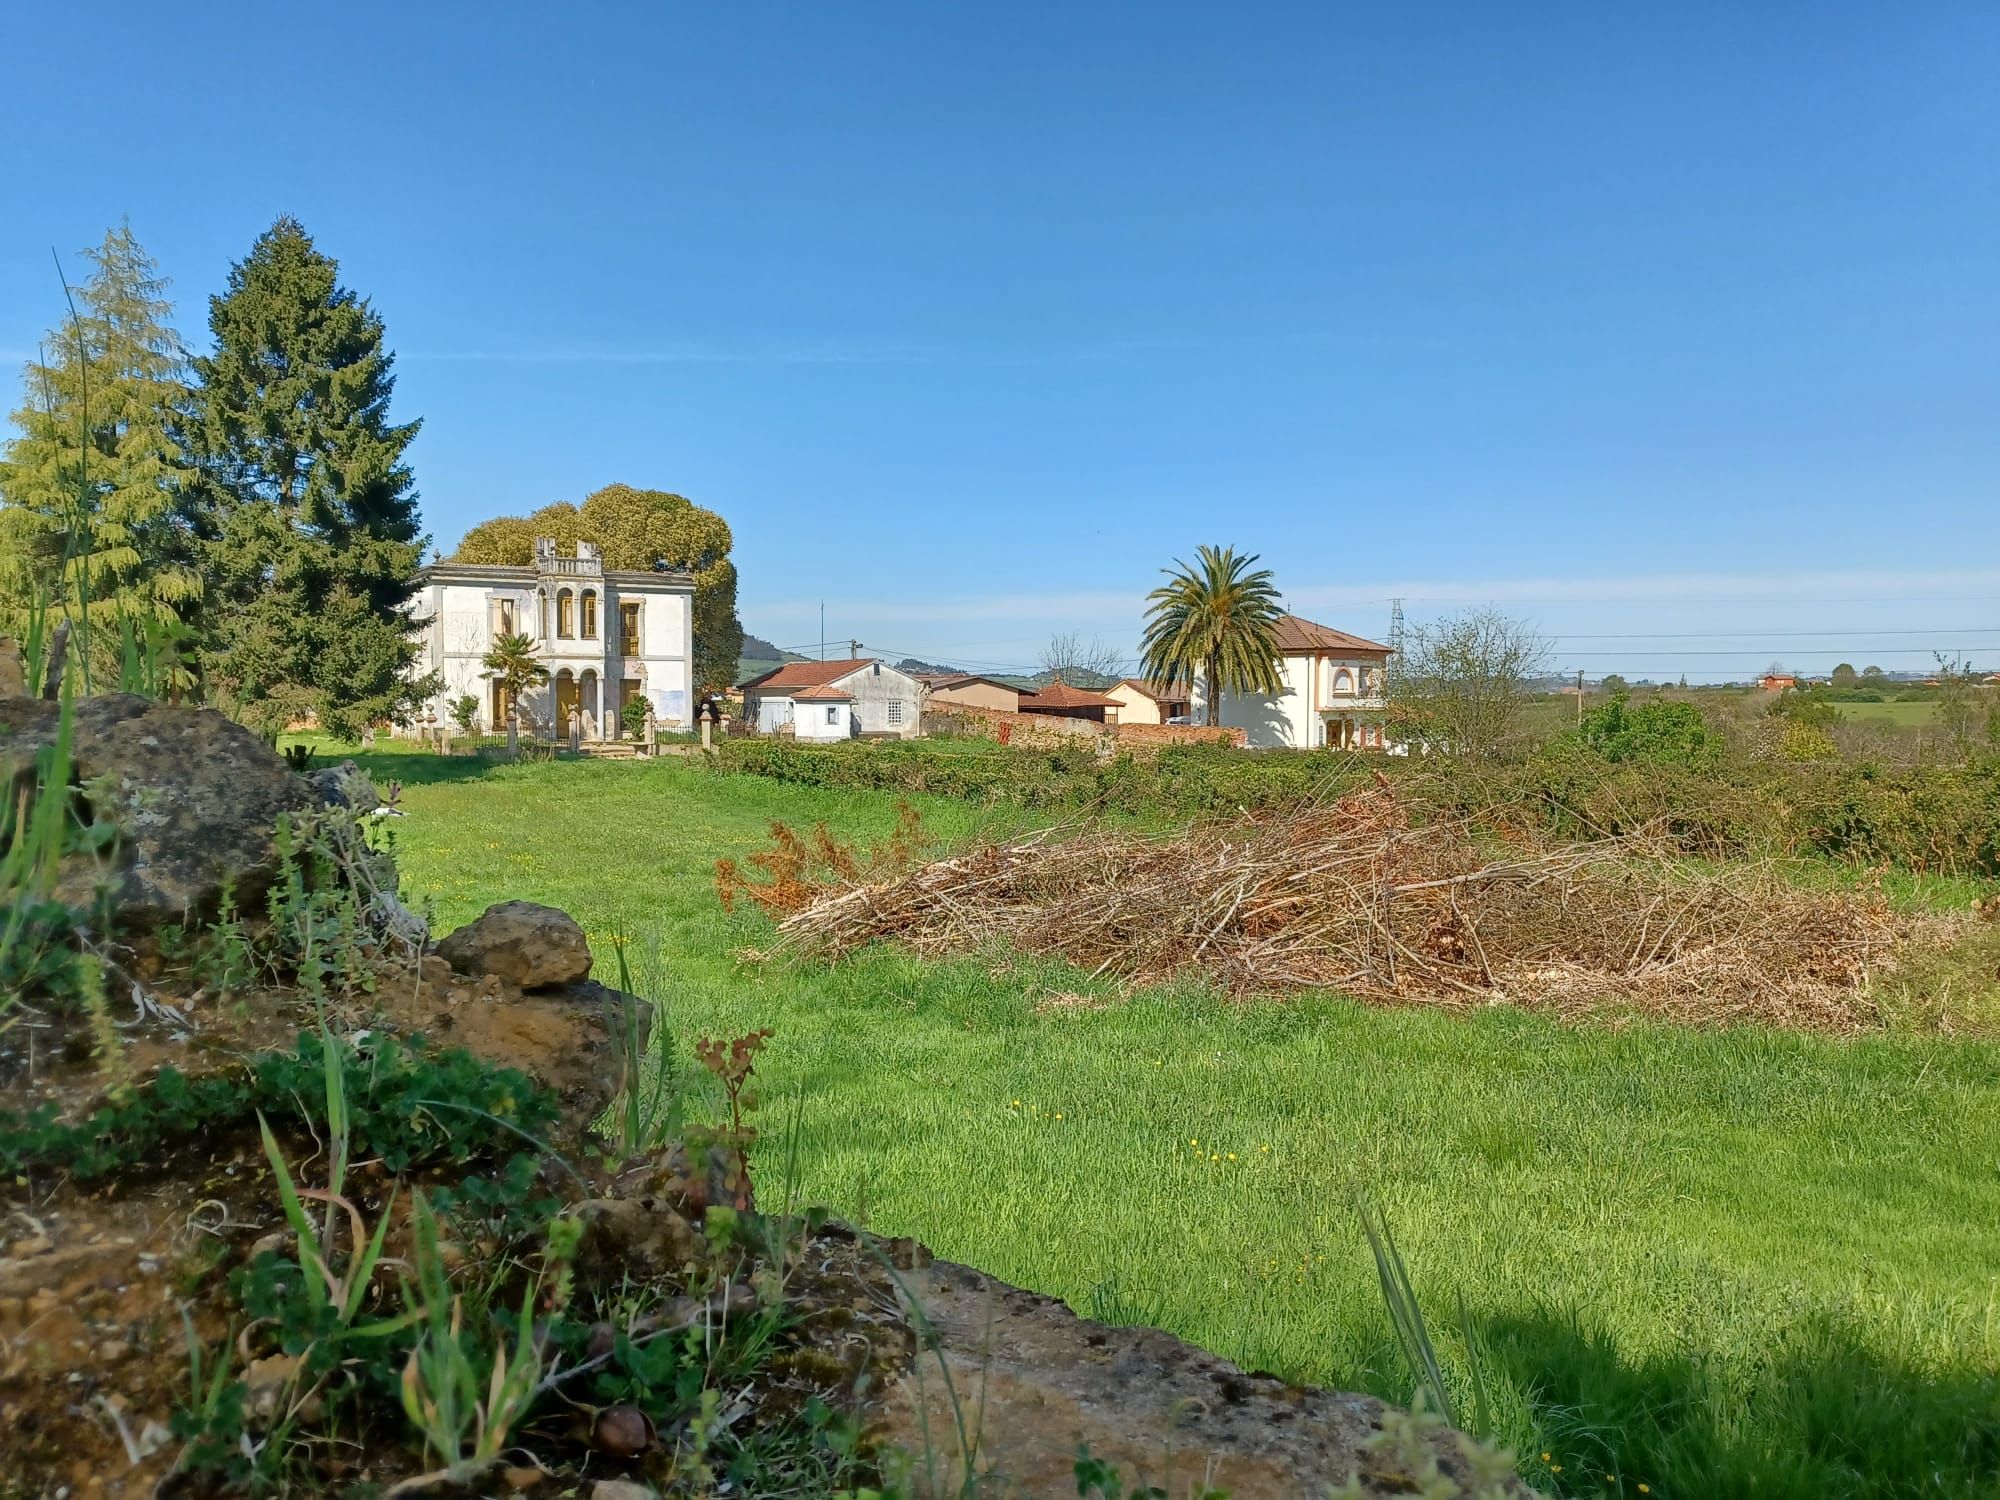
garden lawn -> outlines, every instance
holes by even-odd
[[[1845,1042],[1761,1031],[1693,1032],[1652,1025],[1568,1027],[1501,1008],[1471,1016],[1367,1008],[1335,997],[1242,1006],[1189,987],[1120,998],[1064,969],[869,952],[835,968],[740,964],[771,932],[756,911],[723,914],[712,890],[713,860],[760,850],[772,817],[870,842],[894,826],[894,799],[712,774],[688,763],[512,765],[388,754],[362,757],[379,779],[406,783],[398,835],[406,888],[449,927],[503,898],[563,905],[589,930],[606,978],[614,929],[657,949],[641,974],[679,1038],[776,1030],[760,1065],[767,1131],[800,1112],[802,1194],[1103,1317],[1161,1325],[1249,1366],[1406,1401],[1412,1384],[1394,1348],[1350,1195],[1363,1184],[1385,1209],[1469,1418],[1468,1331],[1492,1399],[1491,1428],[1538,1487],[1571,1495],[1688,1497],[1969,1496],[2000,1494],[2000,1047],[1912,1034]],[[917,798],[931,832],[952,843],[1023,818]],[[783,1190],[773,1150],[760,1178],[767,1197]]]

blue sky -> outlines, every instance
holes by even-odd
[[[532,5],[298,6],[24,6],[11,19],[0,123],[12,189],[0,245],[0,351],[18,361],[60,309],[50,249],[70,255],[123,213],[174,280],[183,332],[200,342],[208,296],[273,215],[296,213],[385,317],[399,360],[398,414],[425,418],[414,454],[428,527],[447,550],[469,523],[621,481],[683,491],[734,525],[747,627],[788,646],[856,634],[872,648],[1013,665],[1062,627],[1129,646],[1159,566],[1209,540],[1260,551],[1299,610],[1360,633],[1383,632],[1392,594],[1417,618],[1494,600],[1555,637],[1554,666],[1702,677],[1851,658],[1917,667],[1935,646],[2000,659],[2000,16],[1994,5]]]

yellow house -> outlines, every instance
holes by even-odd
[[[1124,724],[1158,725],[1189,717],[1192,709],[1191,690],[1187,685],[1170,686],[1156,681],[1127,678],[1104,690],[1104,695],[1119,703],[1117,722]]]
[[[1019,711],[1020,690],[1006,683],[978,675],[931,673],[920,676],[926,690],[926,708],[947,709],[952,706],[966,706],[1010,713]]]

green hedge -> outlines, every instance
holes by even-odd
[[[1772,853],[1821,857],[1945,874],[2000,875],[2000,760],[1967,766],[1886,767],[1835,761],[1801,763],[1702,753],[1693,764],[1611,758],[1575,737],[1564,737],[1524,760],[1473,765],[1399,757],[1358,758],[1338,752],[1249,752],[1214,746],[1171,747],[1154,758],[1099,760],[1086,748],[939,751],[920,742],[865,742],[817,748],[764,739],[728,741],[718,759],[719,769],[825,788],[928,794],[1036,809],[1188,817],[1272,810],[1337,796],[1381,774],[1393,779],[1420,814],[1487,815],[1567,839],[1619,834],[1657,823],[1690,852],[1720,856]]]

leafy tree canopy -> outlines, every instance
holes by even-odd
[[[1487,608],[1411,629],[1390,675],[1390,721],[1398,737],[1445,755],[1486,756],[1504,751],[1520,734],[1519,716],[1529,680],[1545,669],[1547,644],[1528,624]]]
[[[1201,545],[1193,567],[1177,560],[1165,583],[1149,594],[1146,629],[1142,638],[1141,674],[1168,684],[1190,683],[1199,675],[1206,686],[1205,714],[1208,725],[1217,725],[1223,691],[1272,693],[1280,688],[1275,630],[1281,612],[1271,571],[1252,568],[1258,557],[1238,555],[1232,548]]]
[[[639,571],[666,570],[691,572],[695,581],[693,607],[695,687],[701,692],[716,692],[733,682],[744,635],[736,611],[737,573],[728,555],[733,541],[730,529],[720,516],[678,494],[615,483],[593,492],[578,506],[564,501],[545,506],[526,517],[498,517],[470,529],[453,556],[457,562],[520,566],[532,564],[535,539],[551,536],[561,552],[573,553],[578,540],[596,543],[607,568]]]

